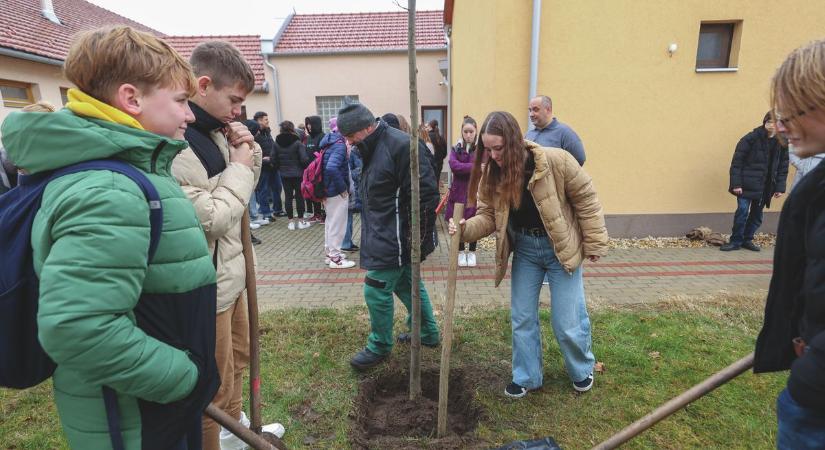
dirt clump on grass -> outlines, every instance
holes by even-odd
[[[421,371],[422,396],[415,400],[409,400],[409,373],[401,371],[389,371],[372,378],[368,378],[360,383],[352,417],[354,421],[351,438],[354,449],[417,449],[421,448],[444,449],[486,448],[488,443],[478,441],[473,434],[484,412],[475,400],[474,386],[460,367],[451,371],[448,399],[448,437],[437,438],[439,371],[434,368]]]

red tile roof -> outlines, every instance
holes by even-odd
[[[80,31],[107,25],[127,25],[140,30],[163,36],[160,32],[83,0],[53,0],[54,11],[62,24],[56,24],[45,18],[41,12],[41,2],[37,0],[1,0],[0,13],[0,46],[19,51],[58,60],[65,59],[73,35]]]
[[[259,35],[235,35],[233,36],[169,36],[164,39],[185,58],[189,58],[193,50],[198,44],[209,41],[217,40],[226,41],[232,44],[239,49],[243,56],[250,65],[255,76],[255,85],[260,88],[263,84],[265,80],[264,58],[261,52],[261,40]]]
[[[393,51],[406,50],[408,35],[408,12],[396,12],[325,14],[302,14],[294,15],[283,30],[275,47],[275,54],[295,54],[376,51]],[[446,48],[446,42],[443,30],[443,11],[418,11],[416,17],[416,46],[420,49],[437,49]]]

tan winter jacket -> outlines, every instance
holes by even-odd
[[[214,256],[217,251],[217,313],[223,312],[231,306],[245,288],[245,264],[241,239],[241,220],[260,174],[262,159],[261,147],[255,142],[253,150],[253,168],[229,161],[229,144],[221,131],[212,131],[210,137],[223,154],[227,167],[223,172],[207,179],[207,171],[198,157],[191,148],[186,148],[173,161],[172,172],[193,204],[206,236],[210,251]]]
[[[588,255],[606,256],[608,236],[601,206],[592,185],[590,176],[586,174],[572,155],[562,149],[541,147],[530,141],[525,140],[525,147],[533,154],[536,168],[528,186],[559,261],[568,272],[575,270]],[[499,285],[506,273],[511,251],[511,242],[508,233],[509,209],[496,210],[498,192],[493,200],[480,195],[478,210],[475,216],[467,221],[462,237],[464,242],[472,242],[495,232],[496,242],[496,271],[495,286]]]

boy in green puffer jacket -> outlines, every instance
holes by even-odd
[[[153,260],[147,264],[150,235],[149,205],[138,185],[122,174],[104,170],[85,171],[57,178],[47,186],[31,232],[35,270],[40,282],[38,329],[41,345],[58,366],[53,374],[54,395],[61,423],[70,446],[76,449],[111,449],[119,433],[126,449],[200,449],[200,416],[220,385],[214,360],[216,293],[216,275],[204,236],[192,206],[170,173],[171,161],[187,145],[181,138],[193,116],[187,102],[196,88],[190,65],[162,40],[124,26],[90,31],[76,38],[64,63],[65,76],[79,88],[69,90],[66,109],[52,113],[13,113],[2,123],[2,142],[12,159],[25,173],[33,175],[84,161],[108,158],[123,160],[143,172],[159,192],[163,209],[163,231]],[[120,428],[111,435],[102,393],[103,386],[116,391]]]

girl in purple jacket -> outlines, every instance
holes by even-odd
[[[475,144],[477,129],[477,122],[471,116],[464,116],[462,127],[462,138],[451,151],[449,161],[450,168],[453,174],[453,178],[449,193],[448,202],[445,213],[445,221],[453,217],[454,203],[467,203],[469,179],[475,156]],[[469,252],[465,252],[465,245],[462,241],[459,248],[459,267],[475,267],[477,263],[475,254],[477,242],[469,242]],[[476,207],[465,207],[464,218],[469,219],[475,215]]]

